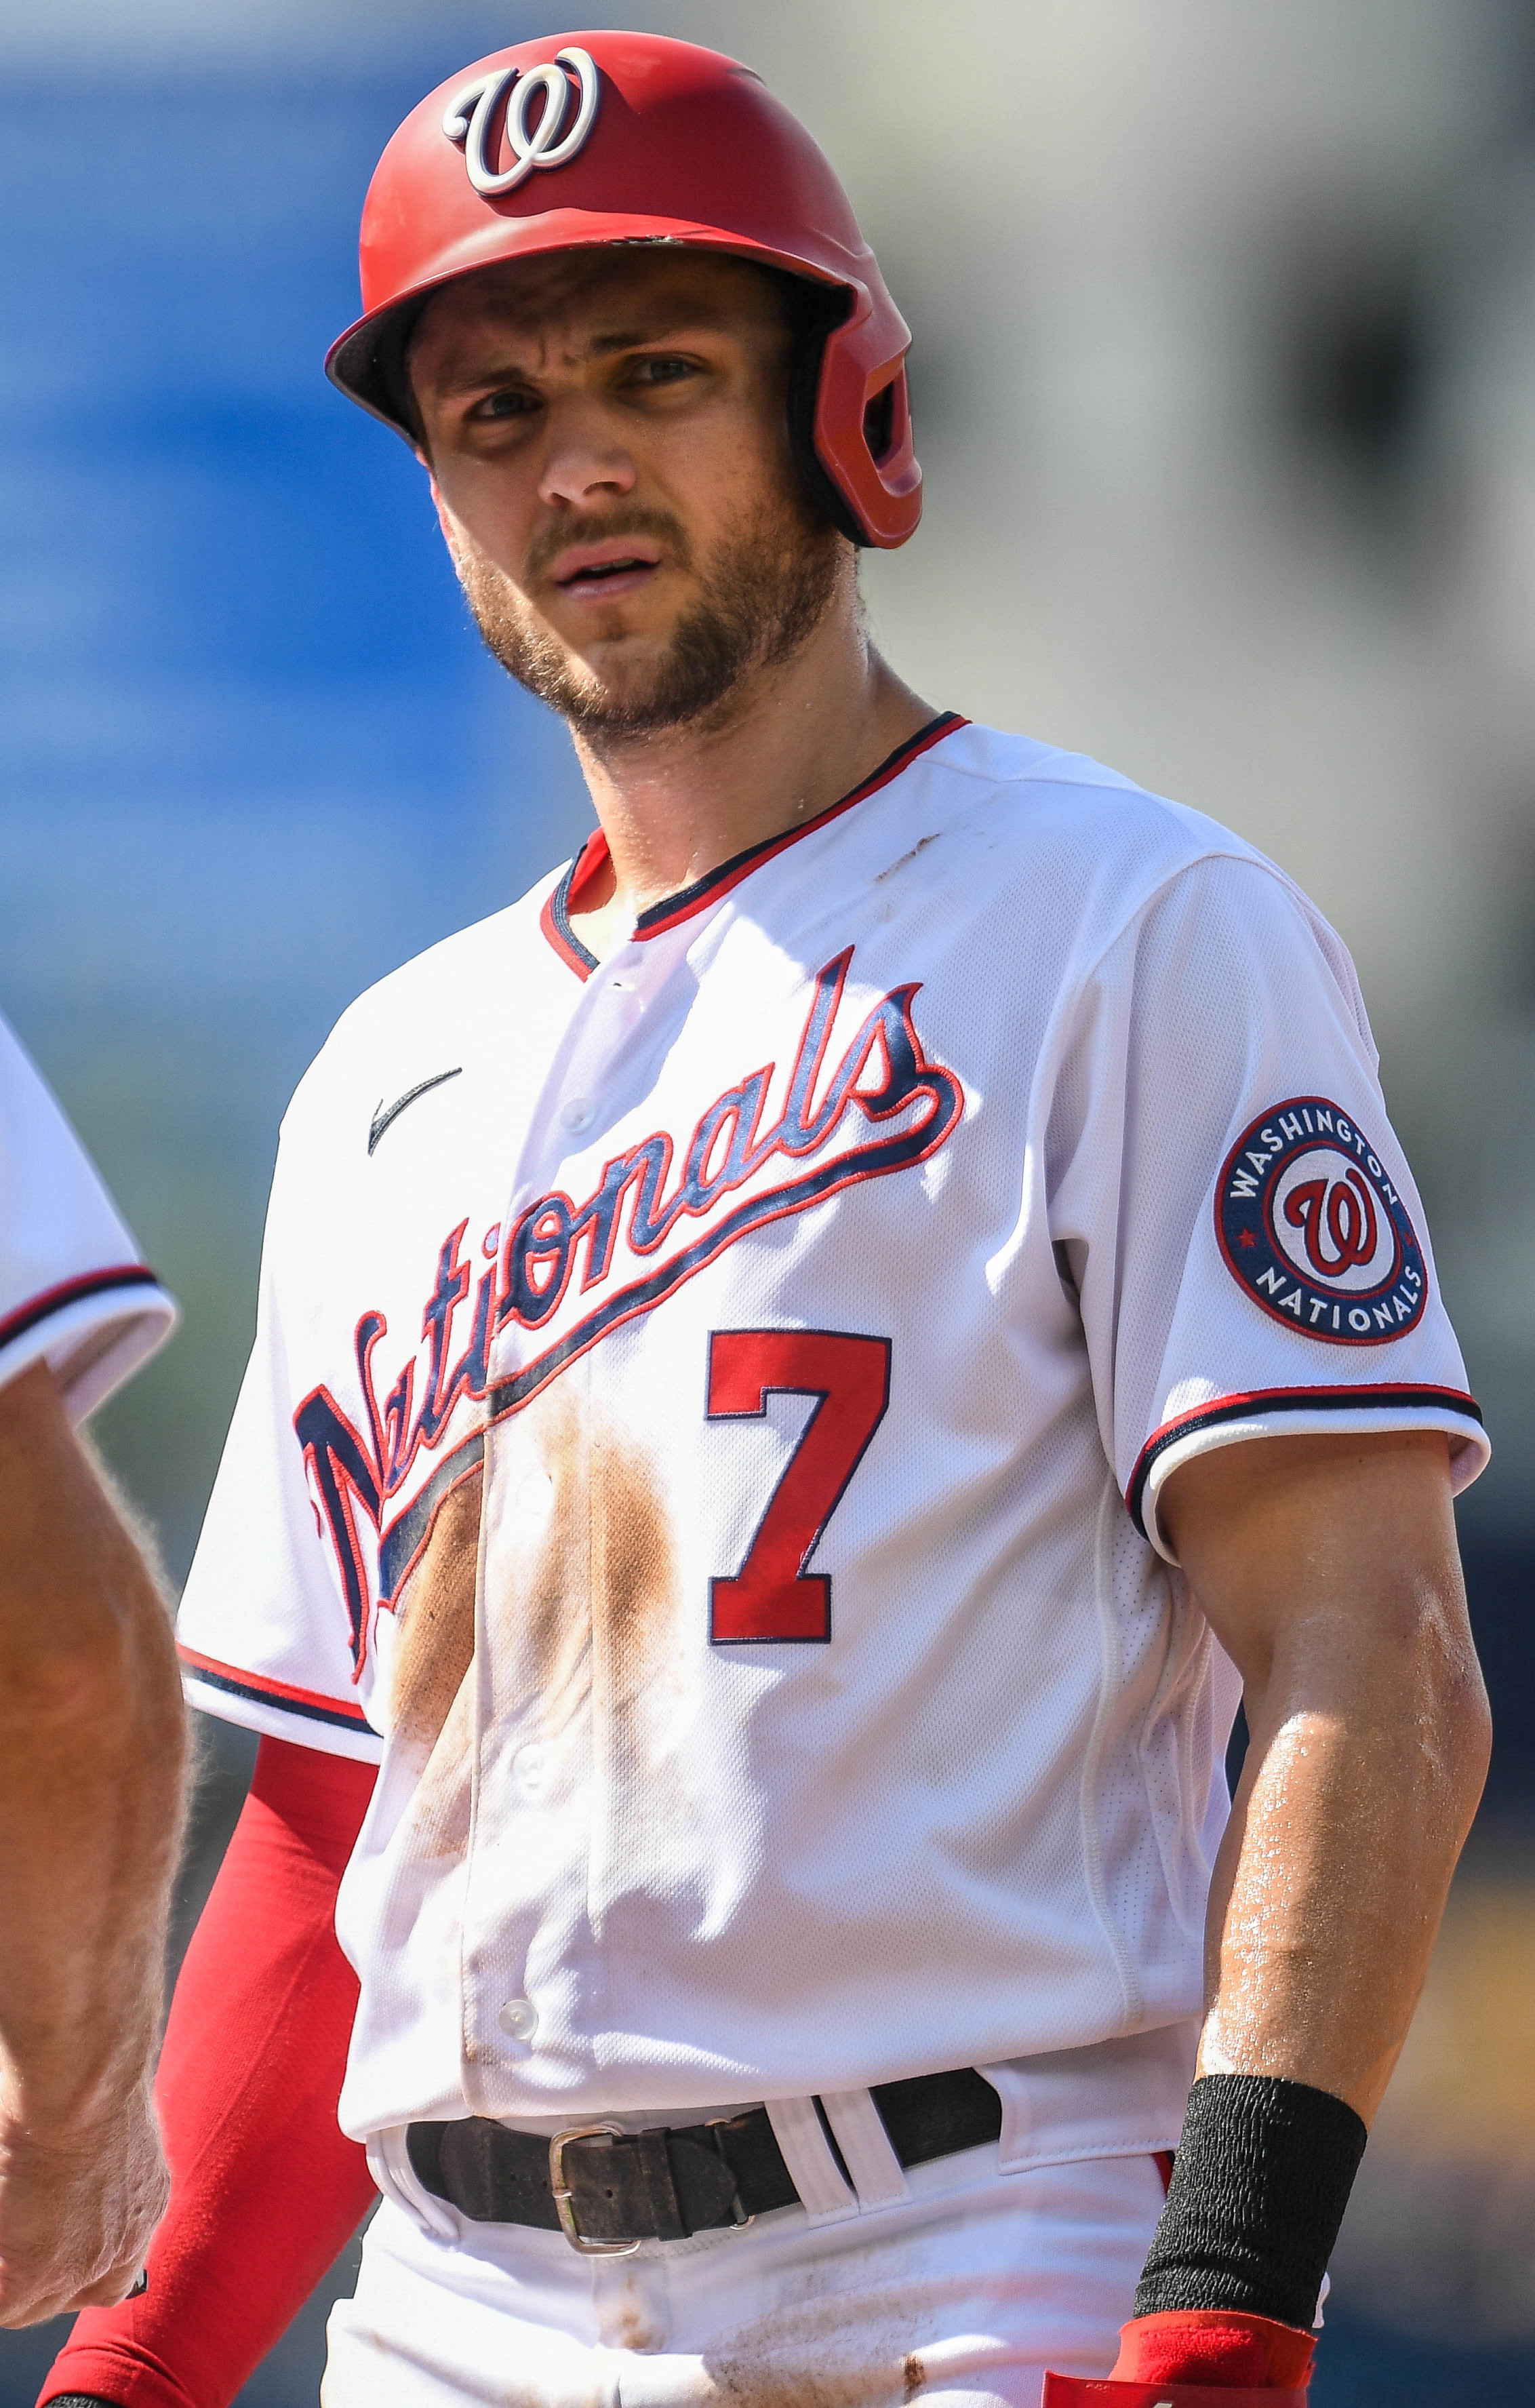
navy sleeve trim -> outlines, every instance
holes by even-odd
[[[1252,1392],[1218,1399],[1177,1417],[1153,1434],[1139,1457],[1126,1491],[1126,1507],[1139,1535],[1148,1536],[1142,1514],[1146,1489],[1154,1467],[1163,1455],[1192,1434],[1220,1425],[1288,1412],[1303,1414],[1369,1411],[1447,1411],[1481,1426],[1484,1416],[1474,1400],[1466,1393],[1444,1387],[1402,1383],[1337,1387],[1307,1387]]]
[[[178,1650],[184,1672],[198,1683],[234,1697],[275,1708],[305,1719],[377,1737],[362,1708],[265,1676],[227,1666],[183,1644]]]
[[[45,1321],[83,1299],[109,1292],[141,1287],[159,1288],[158,1274],[144,1265],[124,1265],[107,1268],[66,1281],[37,1295],[0,1322],[0,1351]]]

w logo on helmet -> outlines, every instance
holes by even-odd
[[[600,74],[589,52],[574,46],[559,50],[554,60],[524,71],[515,66],[495,69],[461,87],[449,103],[441,122],[444,136],[464,149],[467,177],[475,192],[487,199],[511,191],[534,169],[552,169],[567,164],[583,146],[595,122],[600,90]],[[513,155],[511,166],[497,173],[490,164],[491,145],[503,102],[506,142]],[[530,125],[532,103],[541,93],[544,105],[536,123]],[[574,121],[567,133],[562,131],[573,99],[576,105]]]

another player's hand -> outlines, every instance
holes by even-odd
[[[169,2177],[146,2083],[117,2108],[80,2127],[45,2133],[0,2127],[0,2328],[14,2329],[89,2306],[113,2305],[133,2291],[169,2195]]]

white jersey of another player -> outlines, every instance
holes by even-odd
[[[352,1006],[287,1115],[270,1212],[256,1343],[181,1616],[192,1697],[210,1712],[384,1768],[342,1895],[339,1931],[363,1984],[342,2120],[359,2137],[468,2112],[524,2123],[828,2094],[944,2066],[1004,2068],[1003,2163],[1168,2147],[1177,2140],[1191,2065],[1210,1868],[1227,1809],[1222,1760],[1239,1684],[1188,1597],[1157,1521],[1161,1484],[1191,1454],[1265,1433],[1442,1429],[1463,1484],[1486,1455],[1346,951],[1289,880],[1233,835],[1083,760],[944,717],[849,797],[641,916],[632,940],[598,967],[569,923],[603,840],[515,907],[424,954]],[[1092,2082],[1050,2087],[1026,2060],[1092,2046]]]
[[[136,1244],[51,1095],[7,1025],[0,1020],[0,1385],[46,1358],[75,1419],[81,1420],[140,1365],[170,1332],[176,1308],[152,1271],[137,1259]]]

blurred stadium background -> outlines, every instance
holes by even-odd
[[[1233,823],[1299,876],[1353,945],[1374,1015],[1388,1096],[1425,1188],[1443,1280],[1499,1452],[1462,1515],[1473,1604],[1500,1726],[1491,1786],[1410,2050],[1376,2134],[1338,2256],[1318,2408],[1535,2398],[1535,7],[1516,0],[672,0],[624,19],[709,41],[759,65],[839,161],[914,334],[913,381],[929,508],[919,540],[868,572],[872,615],[900,667],[937,702],[1078,747]],[[182,1335],[99,1425],[104,1443],[184,1573],[248,1343],[264,1194],[285,1096],[345,1001],[402,957],[509,898],[572,846],[587,812],[563,733],[485,661],[463,614],[413,464],[320,380],[324,343],[353,312],[355,216],[377,150],[419,93],[474,55],[547,25],[542,8],[446,0],[0,0],[0,1001],[52,1080],[187,1312]],[[194,1920],[249,1771],[244,1745],[212,1730],[179,1930]],[[323,2300],[241,2394],[248,2408],[297,2408],[316,2396]],[[0,2408],[29,2402],[61,2331],[0,2337]]]

